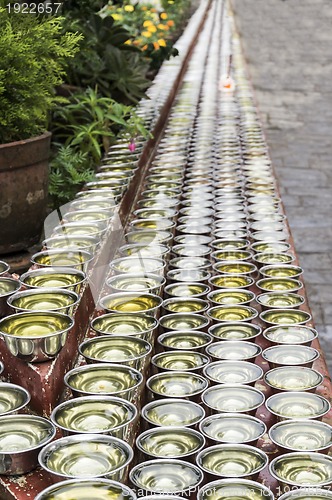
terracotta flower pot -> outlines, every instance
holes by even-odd
[[[47,132],[39,136],[24,140],[0,145],[0,232],[1,236],[0,247],[0,254],[10,253],[28,248],[39,241],[46,213],[48,185],[48,161],[50,153],[50,146],[51,134]]]

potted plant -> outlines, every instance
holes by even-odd
[[[50,112],[57,98],[53,88],[62,83],[68,58],[73,57],[77,50],[81,36],[75,33],[62,33],[62,18],[49,15],[36,15],[32,13],[13,12],[5,4],[4,0],[0,0],[0,189],[0,254],[22,250],[38,242],[41,234],[47,206],[48,164],[51,134],[47,131]]]

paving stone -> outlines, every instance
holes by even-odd
[[[332,274],[330,270],[332,250],[332,143],[331,139],[332,119],[332,65],[330,55],[332,40],[332,4],[330,0],[254,0],[231,0],[245,55],[248,62],[272,158],[280,186],[280,190],[294,238],[295,245],[305,268],[305,279],[314,316],[322,332],[322,342],[331,371],[332,364],[332,309],[326,306],[332,299]]]

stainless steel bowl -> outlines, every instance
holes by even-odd
[[[75,434],[105,434],[120,438],[128,442],[132,442],[133,433],[138,412],[135,406],[130,402],[120,398],[103,395],[95,395],[72,399],[64,402],[55,407],[50,417],[52,422],[56,427],[60,428],[64,436]]]
[[[31,415],[6,415],[0,417],[0,474],[5,475],[18,475],[25,474],[38,466],[38,452],[53,439],[57,430],[50,421],[42,417]]]
[[[96,434],[79,434],[61,438],[45,446],[39,453],[38,460],[41,467],[49,473],[54,480],[59,480],[59,478],[110,478],[120,481],[126,476],[128,466],[134,457],[132,448],[124,441],[111,436]]]
[[[76,500],[83,500],[95,498],[99,500],[109,500],[113,498],[126,498],[126,500],[137,500],[137,497],[131,489],[120,483],[112,480],[104,479],[79,479],[62,481],[45,489],[36,496],[34,500],[64,500],[72,498]]]
[[[67,315],[54,312],[39,312],[29,312],[19,313],[3,318],[0,322],[0,333],[4,339],[7,347],[11,354],[20,358],[28,362],[40,362],[52,359],[58,354],[66,342],[68,333],[74,325],[74,320]]]
[[[18,385],[6,382],[0,382],[0,415],[7,415],[17,413],[28,405],[30,401],[31,397],[29,392],[24,388]]]

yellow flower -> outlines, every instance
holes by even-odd
[[[164,20],[168,18],[168,17],[167,13],[164,12],[160,14],[160,18]]]
[[[158,29],[161,30],[167,30],[169,29],[168,26],[162,24],[158,24]]]
[[[124,8],[125,11],[129,12],[133,12],[134,10],[134,6],[132,5],[125,5]]]
[[[148,31],[143,31],[141,34],[141,35],[146,37],[148,38],[152,36],[152,34]]]
[[[143,25],[144,27],[148,27],[153,25],[152,21],[148,20],[144,21]]]
[[[146,6],[142,6],[141,9],[143,11],[145,11],[149,8]]]
[[[124,42],[125,44],[130,45],[132,44],[132,40],[128,39],[128,40]]]
[[[113,19],[117,21],[121,21],[123,19],[122,15],[114,13],[115,14],[112,14]]]
[[[159,46],[162,47],[166,47],[166,41],[163,39],[158,39]]]
[[[156,26],[152,25],[150,26],[148,26],[147,30],[151,33],[156,33],[157,29]]]

